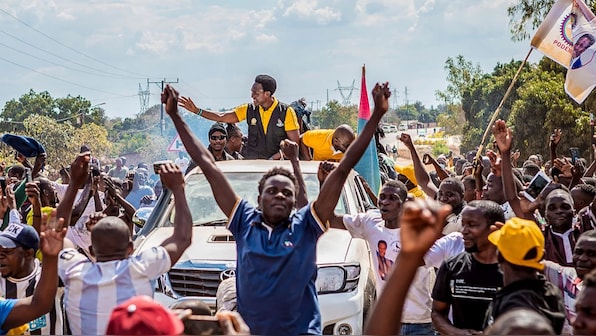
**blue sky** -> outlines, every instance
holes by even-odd
[[[1,78],[0,105],[29,91],[48,91],[55,97],[81,95],[102,106],[110,117],[134,116],[140,109],[138,91],[140,82],[144,90],[148,78],[152,81],[180,79],[177,87],[182,95],[190,96],[203,108],[229,108],[250,101],[249,90],[256,74],[267,73],[278,79],[278,99],[288,102],[304,97],[315,106],[325,104],[327,98],[341,100],[337,82],[348,87],[354,79],[359,87],[361,65],[366,64],[369,91],[375,81],[389,81],[398,92],[397,102],[403,104],[407,86],[409,102],[419,101],[428,106],[437,104],[434,91],[446,88],[444,61],[460,54],[489,71],[499,62],[508,62],[512,59],[523,59],[529,49],[529,41],[511,42],[506,9],[512,0],[288,0],[233,1],[195,0],[166,1],[148,0],[93,1],[71,0],[3,0],[0,4],[0,60]],[[150,105],[159,103],[159,88],[152,83]],[[356,103],[360,93],[355,90],[351,102]],[[536,51],[530,61],[537,61],[541,56]]]

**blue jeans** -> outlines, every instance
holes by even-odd
[[[432,323],[422,323],[414,324],[402,323],[401,328],[401,335],[435,335],[435,330],[432,325]]]

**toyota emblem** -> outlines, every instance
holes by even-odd
[[[236,270],[232,268],[228,268],[220,273],[220,277],[219,275],[221,281],[231,278],[236,276]]]

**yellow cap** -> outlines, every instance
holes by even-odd
[[[404,166],[396,165],[395,164],[394,168],[397,173],[405,175],[413,184],[418,185],[415,175],[414,171],[414,167],[413,164],[412,164]]]
[[[545,242],[543,234],[537,224],[532,221],[518,218],[512,218],[506,222],[501,229],[491,233],[488,237],[489,241],[497,247],[500,253],[504,258],[508,262],[515,265],[528,267],[540,270],[544,270],[544,265],[540,263],[544,255]],[[536,254],[527,255],[532,249],[536,249]]]

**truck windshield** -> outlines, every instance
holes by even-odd
[[[193,220],[194,225],[218,225],[225,226],[227,222],[226,217],[219,208],[214,198],[209,184],[203,174],[193,174],[187,179],[185,192]],[[258,182],[263,174],[262,172],[240,172],[236,173],[226,173],[227,178],[237,195],[256,207],[257,204],[258,188]],[[316,174],[303,174],[306,185],[307,193],[309,201],[314,201],[318,195],[319,189],[319,183]],[[344,193],[343,191],[335,210],[336,214],[341,215],[346,214],[347,205]],[[164,226],[171,226],[173,218],[173,212],[166,221]]]

